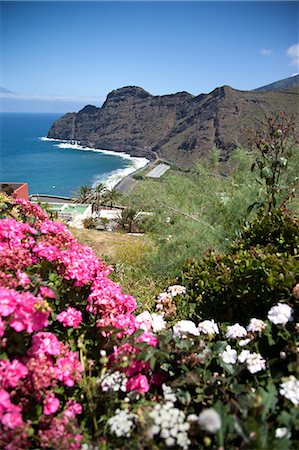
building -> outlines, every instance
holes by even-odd
[[[8,182],[0,181],[0,192],[3,192],[15,198],[22,198],[26,200],[29,200],[28,184],[23,182]]]

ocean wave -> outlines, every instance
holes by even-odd
[[[130,165],[123,169],[118,169],[114,171],[97,175],[92,181],[92,186],[94,187],[100,183],[104,183],[108,189],[111,189],[119,183],[122,179],[140,169],[148,164],[149,160],[143,157],[134,157],[124,152],[117,152],[108,150],[100,149],[96,149],[88,147],[83,146],[77,143],[70,143],[69,141],[50,138],[45,137],[41,137],[40,140],[43,141],[55,141],[60,143],[53,145],[58,148],[65,149],[71,149],[83,151],[90,151],[103,154],[120,157],[121,158],[130,161]]]
[[[60,139],[49,138],[44,136],[45,137],[39,137],[38,139],[41,141],[50,141],[63,142],[67,142]]]
[[[129,175],[133,173],[137,170],[145,166],[148,162],[149,161],[145,158],[133,158],[135,159],[144,160],[142,161],[138,161],[138,167],[136,163],[124,169],[118,169],[112,172],[99,175],[94,177],[92,181],[92,187],[96,187],[99,183],[104,183],[107,188],[111,190],[114,187],[124,178]]]

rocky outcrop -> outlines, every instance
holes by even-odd
[[[66,114],[53,124],[48,134],[48,138],[75,140],[86,146],[129,153],[134,156],[145,156],[152,160],[158,156],[181,167],[190,167],[203,155],[208,153],[215,145],[220,148],[224,160],[234,147],[248,144],[244,128],[257,126],[260,120],[266,115],[278,113],[281,109],[298,116],[298,94],[294,91],[281,92],[261,91],[239,91],[227,86],[220,87],[208,94],[193,96],[185,91],[170,95],[154,96],[139,87],[129,86],[110,92],[101,108],[88,105],[77,113]]]

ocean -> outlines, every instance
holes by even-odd
[[[62,114],[44,113],[0,113],[0,182],[28,182],[30,194],[40,194],[70,196],[82,185],[95,186],[98,182],[103,182],[110,188],[117,184],[123,177],[146,165],[147,161],[145,158],[133,158],[126,154],[85,148],[65,141],[50,140],[45,137],[53,121],[58,119]]]

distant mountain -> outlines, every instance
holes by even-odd
[[[208,153],[215,145],[221,150],[223,160],[238,145],[247,145],[247,136],[243,128],[259,126],[260,121],[267,115],[278,113],[283,110],[299,118],[298,105],[298,93],[291,91],[239,91],[227,86],[218,87],[210,93],[194,96],[186,92],[180,92],[172,95],[154,96],[139,87],[129,86],[110,92],[101,108],[89,105],[77,113],[68,113],[54,123],[48,133],[49,138],[76,140],[88,147],[118,151],[124,151],[134,156],[145,156],[153,160],[157,156],[181,167],[190,167],[202,156]]]
[[[263,86],[257,89],[254,90],[256,91],[279,91],[288,89],[297,88],[299,87],[299,74],[296,75],[279,81],[277,81],[272,83],[265,86]]]

